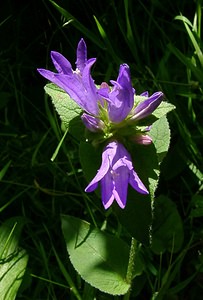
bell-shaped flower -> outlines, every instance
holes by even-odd
[[[128,183],[138,192],[142,194],[148,194],[148,191],[138,176],[133,167],[132,160],[130,155],[123,145],[116,141],[112,141],[105,146],[102,156],[102,162],[99,170],[96,175],[85,189],[86,192],[91,192],[97,188],[99,181],[101,185],[102,204],[103,203],[105,209],[109,208],[115,199],[121,208],[125,208],[127,199]]]
[[[154,110],[159,106],[163,99],[163,92],[155,92],[153,95],[149,96],[148,92],[144,92],[140,95],[145,99],[136,106],[134,106],[134,97],[135,91],[132,85],[130,75],[130,70],[127,64],[120,65],[119,73],[118,77],[116,81],[111,80],[112,85],[113,85],[112,89],[103,85],[99,90],[98,93],[107,101],[108,105],[108,112],[109,120],[113,123],[119,123],[128,118],[129,121],[137,121],[146,117],[153,113]]]
[[[93,58],[87,60],[87,50],[86,45],[83,39],[81,39],[78,44],[77,51],[76,70],[73,70],[71,65],[69,61],[65,57],[59,53],[54,51],[51,52],[51,57],[54,65],[58,73],[53,72],[45,69],[38,69],[38,71],[41,75],[55,84],[68,93],[71,98],[86,112],[97,116],[99,111],[98,107],[99,95],[98,97],[97,89],[91,76],[91,68],[97,59]]]
[[[128,65],[126,64],[122,64],[121,66],[120,64],[119,74],[117,80],[115,81],[112,80],[110,81],[113,86],[112,91],[108,88],[102,88],[99,90],[99,94],[108,101],[108,113],[110,121],[114,123],[118,123],[122,121],[126,118],[133,107],[134,103],[134,94],[135,92],[132,86],[130,74],[130,69]]]
[[[148,96],[148,92],[145,92],[140,95],[143,96],[148,97],[140,103],[135,107],[131,113],[131,120],[139,120],[145,118],[151,114],[152,114],[155,109],[159,106],[163,99],[163,93],[161,92],[156,92],[149,97]]]

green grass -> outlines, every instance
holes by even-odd
[[[202,248],[203,167],[202,160],[203,70],[201,25],[202,21],[202,1],[190,2],[186,1],[137,1],[127,0],[94,2],[78,0],[77,8],[71,1],[57,1],[39,0],[17,5],[13,0],[3,5],[0,27],[1,48],[0,57],[0,149],[0,182],[1,186],[0,199],[1,224],[12,217],[22,216],[25,222],[19,241],[20,246],[26,251],[29,257],[24,277],[16,299],[50,300],[59,299],[128,299],[123,296],[112,296],[98,291],[83,281],[74,269],[69,259],[61,230],[60,214],[68,214],[81,218],[100,228],[106,222],[108,231],[122,235],[127,242],[130,236],[120,226],[116,217],[109,212],[104,211],[96,194],[84,194],[86,183],[79,161],[79,141],[67,134],[59,150],[55,151],[63,136],[60,121],[49,98],[44,93],[43,87],[46,81],[37,74],[36,67],[53,68],[49,56],[50,50],[56,50],[62,53],[73,63],[75,62],[75,48],[80,38],[84,37],[87,44],[89,57],[98,57],[93,72],[97,82],[116,78],[120,63],[126,62],[130,65],[133,82],[137,92],[162,90],[167,100],[176,106],[176,110],[169,115],[172,137],[170,150],[162,165],[160,181],[156,194],[168,196],[176,205],[183,224],[184,240],[182,247],[176,252],[154,253],[150,247],[139,245],[145,268],[142,274],[134,279],[132,291],[129,299],[196,299],[201,299],[203,287],[202,282],[203,263]],[[55,159],[50,160],[55,152]]]

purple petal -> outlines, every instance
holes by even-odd
[[[72,76],[56,74],[53,73],[48,76],[49,75],[48,70],[43,76],[45,77],[54,83],[61,88],[65,90],[74,101],[84,110],[91,113],[91,112],[87,107],[86,108],[86,104],[87,100],[85,95],[86,91],[81,79],[80,78],[79,79],[77,74],[73,74]],[[42,72],[40,72],[41,74],[42,75]],[[92,112],[93,113],[96,111],[94,111]]]
[[[122,166],[118,168],[117,168],[116,172],[115,170],[114,181],[115,187],[113,192],[115,199],[120,207],[123,208],[126,206],[127,196],[128,187],[129,173],[127,168],[125,167],[127,166]]]
[[[73,71],[72,72],[72,67],[69,61],[61,54],[57,52],[53,51],[51,51],[51,56],[53,63],[55,67],[58,72],[64,74],[71,75]]]
[[[101,184],[101,194],[102,202],[104,206],[105,209],[108,209],[112,204],[114,200],[114,193],[113,195],[114,186],[111,178],[111,174],[109,171],[103,179],[102,177]]]
[[[96,87],[90,73],[92,65],[95,63],[96,59],[92,59],[94,58],[88,60],[86,65],[83,71],[82,77],[82,81],[85,88],[84,95],[85,93],[86,100],[84,104],[85,108],[86,106],[86,111],[92,113],[90,114],[98,115],[98,104],[99,98]]]
[[[86,192],[90,192],[96,189],[98,182],[106,175],[109,170],[112,163],[112,161],[116,153],[116,148],[114,144],[110,143],[105,147],[105,148],[102,155],[102,163],[96,175],[85,189]]]
[[[130,155],[123,145],[116,141],[112,141],[106,146],[102,155],[102,162],[101,166],[96,175],[86,188],[85,191],[90,192],[97,188],[99,180],[101,182],[101,186],[102,202],[105,208],[105,209],[109,208],[115,199],[118,204],[121,208],[124,208],[126,204],[128,187],[128,183],[130,183],[134,189],[143,194],[149,194],[146,188],[139,178],[136,172],[134,171]]]
[[[152,114],[153,111],[159,106],[162,101],[163,97],[163,93],[161,92],[157,92],[142,102],[135,108],[133,117],[131,118],[137,120],[142,119],[146,117],[151,114]]]
[[[146,91],[142,93],[141,92],[140,96],[149,97],[149,95],[148,91]]]
[[[102,85],[101,83],[100,87],[97,92],[100,96],[110,102],[109,97],[109,93],[111,92],[110,88],[106,82],[102,82]]]
[[[61,78],[64,76],[66,77],[64,78],[70,78],[66,76],[68,75],[62,75],[61,75],[45,69],[37,69],[38,72],[44,77],[55,84],[62,89],[64,89],[65,91],[66,86],[66,82],[61,81]]]
[[[132,86],[130,75],[130,70],[128,64],[124,64],[120,66],[119,73],[117,80],[118,81],[111,81],[111,82],[114,86],[112,90],[109,94],[110,103],[109,104],[109,116],[112,122],[118,123],[125,119],[131,110],[133,106],[134,102],[134,92],[135,92]]]
[[[148,190],[147,189],[140,179],[135,171],[134,172],[133,166],[130,155],[131,154],[127,153],[128,154],[127,156],[123,158],[125,164],[129,171],[129,182],[132,187],[138,192],[142,194],[149,194]]]
[[[83,73],[82,78],[80,74],[74,73],[70,75],[52,72],[48,70],[42,69],[38,69],[38,72],[43,76],[67,92],[72,99],[84,110],[91,114],[96,115],[98,114],[98,103],[97,105],[98,98],[97,89],[92,78],[90,73],[92,65],[96,61],[93,59],[88,61]]]
[[[92,132],[97,132],[99,129],[100,131],[103,126],[102,125],[102,121],[99,119],[95,117],[85,113],[83,113],[81,117],[82,120],[84,124],[87,128],[89,130]]]
[[[76,64],[77,70],[78,68],[81,73],[82,73],[85,67],[87,60],[87,49],[85,41],[82,39],[81,39],[78,44],[77,51],[77,59]]]
[[[140,179],[135,171],[133,170],[130,174],[129,182],[132,187],[138,192],[142,194],[149,194],[148,190],[147,189]]]

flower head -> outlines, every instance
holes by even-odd
[[[130,67],[126,64],[120,64],[119,73],[117,79],[110,81],[111,86],[104,82],[97,88],[91,75],[91,69],[97,59],[93,58],[87,59],[87,46],[82,38],[78,44],[76,53],[77,54],[75,71],[72,67],[71,63],[60,53],[53,51],[51,53],[51,58],[57,72],[53,72],[45,69],[38,69],[38,72],[44,77],[49,80],[62,89],[82,108],[83,112],[81,119],[89,132],[86,136],[95,145],[111,140],[103,150],[101,166],[96,175],[85,189],[86,192],[90,192],[96,189],[100,181],[101,186],[102,200],[105,209],[109,208],[113,202],[115,200],[122,209],[126,204],[128,185],[129,184],[139,193],[148,195],[148,191],[138,176],[133,167],[131,156],[122,144],[116,141],[117,139],[125,142],[128,137],[130,140],[142,145],[148,145],[152,143],[152,138],[146,134],[151,130],[151,121],[154,118],[149,118],[145,121],[139,121],[151,115],[160,104],[163,98],[163,93],[159,91],[150,96],[145,92],[138,96],[135,94],[130,75]]]
[[[51,53],[51,58],[58,73],[43,69],[38,69],[38,72],[43,76],[61,88],[82,108],[84,112],[81,118],[87,129],[93,132],[104,131],[103,140],[105,140],[118,134],[119,134],[120,128],[131,126],[138,121],[150,115],[158,106],[161,102],[163,97],[163,92],[157,92],[149,97],[147,91],[141,94],[143,101],[136,106],[135,107],[134,98],[135,91],[132,85],[130,74],[130,67],[126,64],[121,64],[119,70],[117,80],[111,80],[111,87],[106,83],[102,83],[99,89],[94,83],[94,81],[91,76],[91,68],[97,59],[93,58],[87,59],[87,48],[83,39],[81,39],[78,44],[77,49],[76,69],[74,71],[71,64],[64,56],[57,52],[53,51]],[[101,134],[99,138],[102,142]]]
[[[97,93],[97,89],[92,78],[90,73],[92,65],[94,64],[96,60],[95,58],[91,58],[87,60],[87,51],[86,44],[82,38],[78,44],[77,51],[76,70],[73,70],[71,65],[69,61],[65,57],[59,53],[54,51],[51,52],[51,57],[54,65],[58,73],[43,69],[38,69],[38,71],[41,75],[55,84],[61,88],[68,93],[71,98],[85,111],[91,114],[96,115],[98,114],[98,105],[99,97]]]
[[[138,192],[142,194],[149,194],[147,189],[142,182],[133,168],[132,160],[130,155],[123,145],[116,141],[112,141],[105,147],[102,156],[102,163],[96,175],[85,189],[86,192],[91,192],[97,188],[99,181],[101,184],[102,202],[106,210],[114,201],[115,200],[121,208],[125,208],[127,197],[128,183]]]

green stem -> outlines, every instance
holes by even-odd
[[[136,240],[132,237],[130,250],[128,266],[127,271],[126,277],[126,281],[131,285],[133,275],[134,265],[135,258],[137,246],[137,244]],[[130,299],[131,287],[130,287],[128,292],[124,295],[123,300],[128,300]]]

